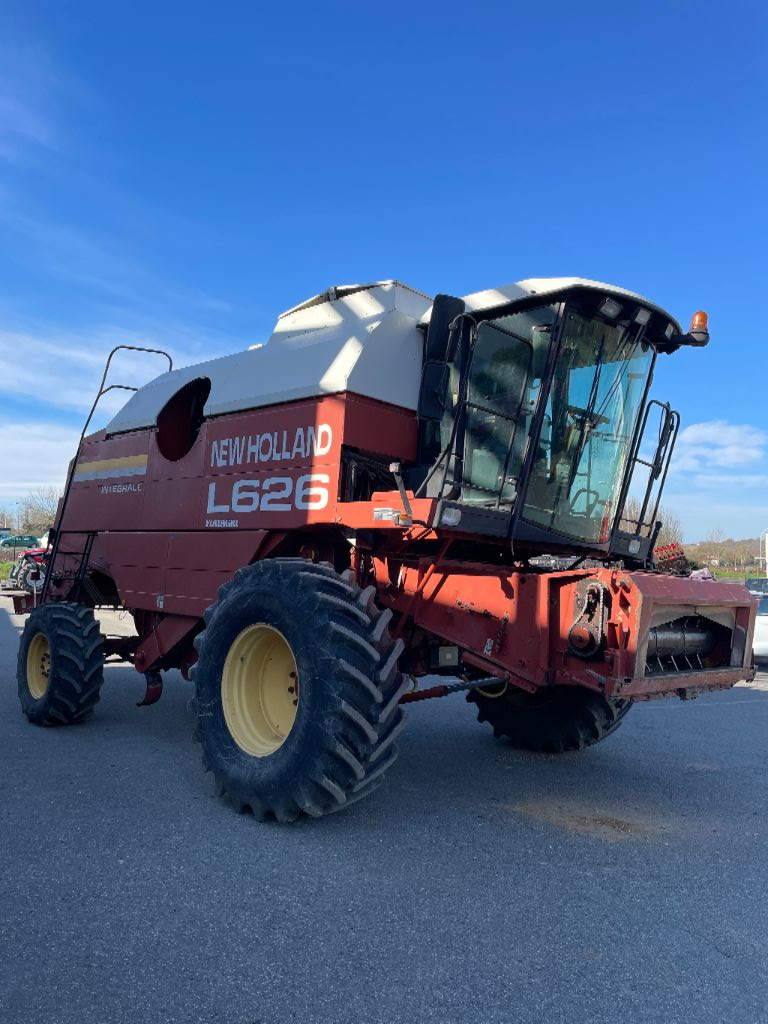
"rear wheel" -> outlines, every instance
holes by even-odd
[[[198,713],[196,735],[203,747],[204,765],[214,773],[219,792],[239,810],[251,809],[259,819],[292,820],[304,814],[317,817],[339,809],[372,792],[396,758],[395,738],[405,720],[398,702],[406,686],[396,666],[403,642],[392,640],[387,629],[392,613],[375,607],[373,586],[362,592],[350,577],[302,559],[269,559],[238,571],[234,580],[221,588],[216,603],[205,613],[206,628],[195,641],[199,657],[191,673],[195,682]]]
[[[30,593],[39,593],[43,590],[46,570],[45,566],[39,563],[33,562],[27,562],[20,570],[16,581],[19,588],[25,590]]]
[[[103,639],[91,608],[82,605],[63,603],[47,603],[39,606],[30,613],[21,637],[17,665],[18,692],[23,712],[32,723],[40,725],[70,724],[82,721],[89,717],[98,701],[103,679]]]
[[[512,688],[497,695],[490,690],[470,690],[467,696],[468,701],[477,705],[479,722],[489,722],[496,738],[505,737],[516,748],[540,752],[555,753],[578,750],[595,744],[615,732],[632,706],[630,701],[605,696],[589,690],[565,686],[548,688],[532,695]]]

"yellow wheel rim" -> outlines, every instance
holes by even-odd
[[[32,640],[29,647],[27,657],[27,684],[32,697],[38,700],[42,698],[47,691],[49,683],[51,663],[50,645],[46,636],[42,633],[38,633]]]
[[[227,726],[237,745],[247,754],[258,757],[268,756],[281,747],[293,727],[297,712],[299,696],[297,666],[291,647],[281,632],[271,626],[261,623],[249,626],[236,637],[229,651],[223,668],[221,690],[224,715]]]

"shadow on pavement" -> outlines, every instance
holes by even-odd
[[[768,724],[759,708],[768,709],[768,677],[762,676],[754,685],[684,703],[672,699],[636,706],[616,734],[600,744],[578,753],[545,755],[516,751],[507,742],[494,740],[488,727],[475,722],[475,711],[459,695],[412,706],[400,743],[401,755],[375,796],[320,827],[355,831],[388,821],[438,820],[447,809],[467,815],[469,820],[555,828],[568,833],[613,841],[646,839],[659,834],[711,834],[728,828],[728,821],[745,810],[744,777],[756,773],[764,745],[756,741]],[[1,729],[7,744],[46,743],[67,757],[70,769],[86,771],[107,747],[111,765],[122,771],[174,773],[183,772],[186,791],[211,794],[210,779],[200,769],[199,750],[191,742],[194,721],[193,688],[178,672],[164,673],[165,691],[156,707],[135,708],[144,691],[143,677],[130,666],[107,665],[101,699],[91,720],[73,729],[30,730],[19,709],[15,681],[18,628],[0,602]],[[753,744],[744,730],[756,732]]]

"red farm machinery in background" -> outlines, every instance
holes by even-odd
[[[708,343],[706,316],[697,313],[689,333],[659,307],[623,289],[579,279],[540,279],[464,297],[429,297],[396,282],[333,288],[282,315],[267,345],[161,375],[135,393],[104,429],[82,437],[60,506],[41,594],[17,596],[17,611],[30,611],[19,647],[18,682],[23,711],[34,724],[76,723],[90,715],[99,697],[105,657],[122,658],[146,676],[148,704],[162,693],[162,672],[176,667],[195,684],[196,734],[222,793],[238,808],[283,821],[335,811],[368,794],[392,764],[407,702],[465,689],[480,718],[517,747],[554,752],[589,746],[613,732],[636,701],[674,695],[685,698],[750,678],[755,602],[742,587],[657,573],[651,569],[659,501],[679,425],[677,413],[648,396],[657,356]],[[94,608],[127,608],[137,626],[134,637],[102,636]],[[418,688],[423,676],[444,676],[445,683]]]

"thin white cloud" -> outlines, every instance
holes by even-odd
[[[107,325],[83,333],[35,325],[34,329],[0,330],[0,395],[32,402],[39,407],[41,417],[47,408],[84,413],[89,409],[95,397],[109,351],[119,345],[129,345],[168,351],[176,368],[246,348],[248,338],[239,344],[231,339],[218,337],[184,324],[156,324],[150,332]],[[161,356],[122,351],[114,359],[108,381],[136,387],[143,385],[167,369],[167,363]],[[98,407],[103,414],[113,413],[130,397],[123,390],[107,394]]]
[[[754,491],[764,490],[768,496],[768,474],[763,473],[751,474],[697,474],[693,476],[693,481],[696,486],[703,489],[714,489],[720,491],[725,488]]]
[[[4,368],[0,377],[0,394],[29,399],[41,406],[76,411],[88,410],[95,397],[108,353],[115,345],[123,343],[140,344],[142,340],[131,334],[119,331],[97,332],[89,337],[58,332],[43,337],[23,332],[0,330],[0,365]],[[134,353],[126,353],[115,366],[114,381],[133,385],[142,384],[166,368],[158,358],[141,366]],[[104,398],[104,410],[117,409],[126,399],[126,394],[112,393]]]
[[[676,472],[701,473],[711,469],[718,470],[738,469],[759,464],[765,459],[768,434],[759,428],[746,424],[734,424],[724,420],[715,420],[690,425],[681,431],[673,458],[673,467]]]
[[[24,423],[0,420],[0,505],[7,506],[14,501],[24,497],[30,490],[49,486],[64,487],[68,464],[75,452],[79,433],[77,429],[50,422],[41,421]]]
[[[718,488],[690,490],[684,493],[674,491],[670,493],[665,492],[662,504],[673,511],[680,519],[683,525],[684,540],[691,543],[703,540],[713,530],[721,530],[727,537],[734,538],[758,537],[768,526],[768,494],[761,498],[759,490],[737,489],[722,486]]]
[[[49,114],[52,98],[62,87],[62,82],[54,73],[46,51],[37,46],[17,40],[11,45],[7,32],[0,48],[0,159],[15,163],[24,161],[42,149],[56,149],[56,139],[52,120]]]
[[[44,146],[49,148],[53,146],[53,135],[49,124],[40,114],[16,97],[0,92],[0,158],[14,162],[20,159],[28,145]]]
[[[212,316],[233,312],[233,305],[225,298],[210,295],[194,283],[190,288],[158,277],[142,257],[133,255],[123,239],[136,237],[135,224],[144,224],[144,246],[148,224],[154,233],[164,229],[178,235],[178,225],[170,222],[168,212],[145,208],[135,197],[114,187],[109,180],[109,171],[98,151],[91,151],[78,128],[85,111],[101,100],[79,83],[71,72],[54,65],[46,49],[23,35],[14,39],[8,25],[0,42],[0,159],[55,179],[57,192],[74,182],[80,190],[89,185],[94,204],[101,207],[123,227],[100,232],[82,222],[66,223],[57,212],[31,204],[22,181],[0,188],[0,226],[9,238],[2,240],[8,257],[37,275],[44,274],[118,301],[135,310],[172,310],[181,306]],[[191,223],[186,229],[193,232],[198,227]],[[135,244],[134,253],[143,251]]]
[[[730,537],[757,536],[765,527],[768,515],[768,433],[754,425],[731,423],[724,418],[692,424],[681,430],[673,457],[668,485],[662,500],[664,504],[673,509],[683,522],[686,541],[702,540],[711,529],[721,529]]]
[[[36,272],[43,270],[61,279],[106,291],[121,298],[132,300],[138,296],[141,283],[139,271],[128,262],[90,237],[84,229],[63,225],[49,218],[37,217],[24,210],[6,193],[4,197],[0,194],[0,225],[15,238],[15,247],[9,252],[17,262],[33,265]]]
[[[674,512],[683,522],[685,541],[701,540],[711,530],[720,528],[730,537],[755,537],[768,525],[768,433],[755,425],[731,423],[723,418],[692,424],[681,430],[673,456],[667,483],[662,498],[662,506]],[[643,491],[647,477],[636,475],[634,492]],[[643,457],[649,459],[653,457],[653,450],[644,446]]]
[[[146,266],[128,256],[110,239],[101,238],[81,225],[75,226],[59,222],[51,217],[32,212],[6,189],[0,189],[0,227],[11,240],[7,246],[7,253],[14,261],[37,274],[42,273],[76,286],[84,293],[95,292],[132,310],[167,311],[179,308],[193,309],[203,315],[225,315],[234,311],[234,306],[226,300],[209,294],[197,287],[179,287],[159,277]]]

